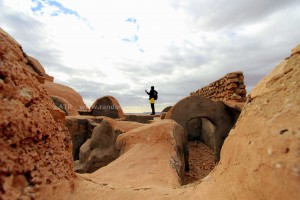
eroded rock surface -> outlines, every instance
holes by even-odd
[[[165,108],[161,111],[160,117],[161,119],[165,119],[165,117],[167,113],[172,107],[173,106],[169,106]]]
[[[126,121],[131,121],[141,123],[148,123],[152,120],[154,119],[155,115],[146,115],[138,114],[140,115],[129,114],[131,115],[126,115],[125,118]]]
[[[251,92],[247,102],[243,109],[234,129],[232,129],[224,143],[219,164],[204,182],[197,187],[195,197],[206,199],[279,199],[290,199],[294,200],[299,199],[300,195],[299,184],[300,186],[300,159],[299,155],[300,139],[300,89],[300,44],[293,52],[291,57],[285,60],[273,69],[271,73],[261,80]]]
[[[52,191],[51,184],[55,184],[63,181],[73,180],[75,176],[72,164],[71,150],[72,148],[71,139],[67,130],[64,125],[64,114],[58,109],[54,108],[51,100],[48,96],[39,77],[28,70],[28,58],[22,50],[21,46],[0,28],[0,115],[0,199],[20,199],[41,198],[43,194],[39,193],[39,188],[46,186]]]
[[[146,164],[141,169],[131,173],[128,177],[140,177],[136,182],[142,186],[128,184],[129,181],[124,178],[119,179],[119,185],[115,184],[115,177],[112,173],[105,175],[111,168],[118,172],[118,175],[127,174],[127,169],[131,167],[116,164],[112,165],[105,172],[100,170],[77,181],[75,194],[67,196],[74,200],[84,198],[95,199],[99,198],[114,199],[122,199],[126,198],[135,199],[204,199],[214,200],[225,199],[242,199],[246,200],[261,199],[281,199],[298,200],[300,196],[300,181],[299,177],[300,165],[299,149],[300,143],[300,119],[299,115],[300,109],[300,84],[300,45],[292,51],[292,56],[280,64],[253,89],[234,128],[230,132],[224,143],[219,163],[210,174],[201,181],[179,188],[170,188],[156,184],[150,186],[145,184],[147,179],[139,175],[146,174],[143,170],[151,168]],[[140,152],[130,154],[133,161],[135,156],[153,155],[151,151]],[[112,163],[117,162],[121,157]],[[147,174],[152,175],[152,171]],[[101,179],[102,175],[106,178]]]
[[[211,147],[215,154],[216,160],[219,160],[219,156],[222,145],[230,130],[233,126],[234,122],[233,118],[227,109],[223,102],[216,102],[201,96],[190,96],[181,100],[172,107],[166,115],[165,119],[173,119],[183,127],[185,131],[186,137],[192,139],[198,137],[203,139],[203,142]],[[208,135],[207,136],[204,134],[210,134],[210,132],[202,131],[203,119],[209,120],[208,121],[215,126],[215,132],[212,136]]]
[[[64,112],[66,116],[79,115],[78,111],[75,109],[74,108],[67,100],[61,97],[55,96],[50,96],[50,97],[55,105],[56,106]]]
[[[110,96],[105,96],[96,100],[90,109],[91,111],[91,115],[94,116],[106,116],[112,118],[122,118],[124,117],[124,113],[119,103],[114,97]]]
[[[27,56],[27,61],[26,66],[27,64],[28,69],[39,76],[41,76],[45,78],[45,80],[52,82],[53,82],[54,78],[54,77],[48,75],[43,67],[38,60],[32,57],[25,54],[26,58]]]
[[[109,183],[109,185],[128,187],[137,187],[141,188],[162,187],[170,188],[180,186],[181,179],[184,175],[184,169],[185,167],[183,150],[183,139],[184,137],[183,128],[173,121],[169,120],[162,121],[158,121],[129,130],[119,136],[116,142],[116,147],[120,153],[120,157],[112,162],[108,165],[98,170],[91,174],[80,175],[99,183]]]
[[[87,108],[80,94],[77,92],[72,88],[61,84],[48,81],[45,81],[45,87],[49,96],[55,96],[64,98],[69,104],[65,106],[68,107],[69,107],[78,111],[79,110],[87,110]]]
[[[279,65],[253,89],[234,128],[230,132],[223,145],[220,162],[210,174],[200,182],[180,188],[180,178],[184,162],[178,153],[182,147],[179,139],[175,139],[174,131],[183,137],[183,128],[171,120],[165,120],[147,125],[139,125],[133,122],[131,128],[127,126],[129,122],[120,122],[123,134],[118,137],[116,147],[121,153],[120,157],[104,167],[91,174],[78,175],[75,186],[72,191],[65,185],[51,187],[56,183],[67,180],[73,180],[74,174],[72,170],[70,139],[64,126],[64,113],[57,109],[53,108],[52,103],[42,86],[42,79],[27,70],[27,59],[19,45],[0,28],[0,134],[0,199],[70,199],[74,200],[91,199],[206,199],[214,200],[225,199],[281,199],[298,200],[300,196],[300,165],[299,149],[300,143],[300,129],[299,125],[300,99],[299,91],[300,85],[300,46],[296,47],[292,52],[291,56]]]
[[[104,119],[100,125],[96,126],[93,130],[91,138],[86,140],[84,144],[80,148],[79,156],[79,160],[75,162],[75,171],[82,173],[90,173],[108,164],[119,156],[119,153],[115,146],[116,140],[121,131],[117,129],[114,129],[112,124],[111,124],[110,120],[106,120]]]
[[[75,147],[73,146],[74,151],[78,149],[78,155],[75,154],[75,159],[80,159],[74,162],[75,166],[75,170],[80,173],[90,173],[100,168],[105,166],[114,160],[119,157],[120,150],[116,148],[116,140],[119,135],[127,132],[133,129],[143,126],[144,124],[133,122],[121,121],[117,121],[107,117],[80,116],[78,117],[68,117],[67,122],[67,126],[70,130]],[[79,129],[74,127],[78,127],[79,125]]]
[[[85,143],[87,139],[91,138],[92,133],[94,128],[101,123],[103,119],[102,117],[82,116],[66,116],[66,127],[67,127],[72,139],[73,149],[73,159],[78,161],[79,157],[79,150],[81,146],[81,145]]]

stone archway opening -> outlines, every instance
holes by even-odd
[[[185,173],[185,176],[183,182],[184,185],[199,181],[205,177],[213,170],[216,165],[214,151],[213,152],[214,142],[213,136],[216,132],[216,127],[213,122],[213,121],[206,117],[198,117],[190,119],[187,123],[189,154],[189,163],[190,171]]]

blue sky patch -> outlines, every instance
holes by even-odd
[[[135,43],[138,42],[138,38],[139,39],[137,35],[134,35],[130,38],[122,38],[122,41],[127,42]]]
[[[125,24],[126,22],[127,26],[129,26],[135,28],[132,30],[134,30],[132,34],[133,35],[130,35],[126,36],[120,39],[124,42],[130,43],[136,45],[137,48],[138,46],[138,50],[140,53],[144,53],[144,51],[143,49],[139,47],[139,24],[137,19],[133,17],[129,17],[125,20]]]
[[[79,14],[75,11],[65,7],[59,2],[54,0],[32,0],[32,2],[36,4],[36,6],[31,8],[32,12],[36,14],[42,14],[44,13],[43,10],[45,8],[45,4],[46,5],[56,8],[58,10],[53,11],[51,14],[51,16],[57,16],[62,13],[64,14],[68,14],[77,16],[77,17],[81,18]]]
[[[42,3],[41,2],[36,0],[32,0],[32,2],[36,3],[36,7],[31,7],[31,9],[34,13],[38,11],[42,10],[43,6],[44,7]]]
[[[131,18],[128,18],[124,21],[128,22],[135,23],[137,22],[137,19],[133,17],[129,17]]]

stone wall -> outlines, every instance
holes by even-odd
[[[190,96],[195,96],[199,95],[215,100],[224,100],[228,101],[245,102],[246,100],[246,87],[244,83],[244,77],[243,72],[233,72],[227,74],[223,77],[216,81],[200,89],[195,92],[191,92]]]

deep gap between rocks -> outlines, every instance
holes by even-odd
[[[198,141],[189,141],[189,160],[190,170],[189,172],[185,172],[184,180],[182,180],[184,186],[185,185],[186,185],[200,180],[207,176],[214,168],[217,164],[214,159],[215,158],[213,152],[207,145],[202,142]]]

